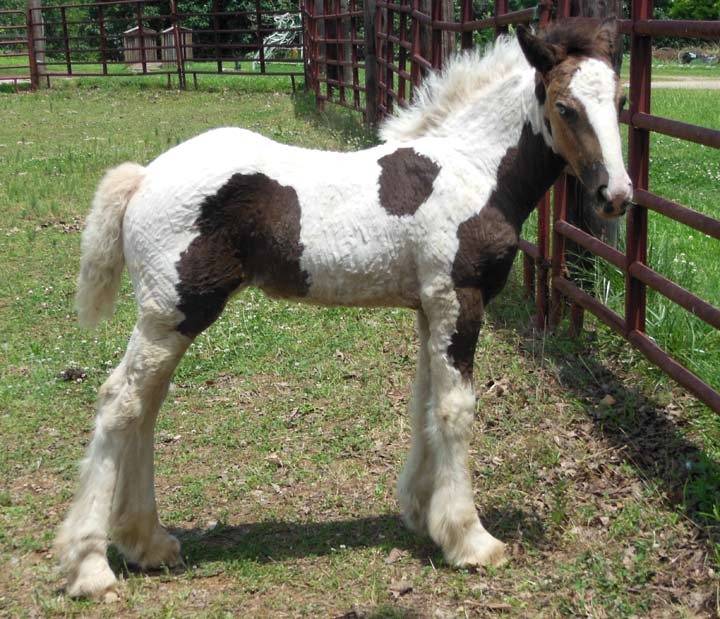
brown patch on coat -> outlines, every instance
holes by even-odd
[[[295,190],[259,173],[251,174],[235,174],[216,194],[205,199],[200,207],[200,212],[195,223],[200,233],[182,254],[176,266],[180,280],[176,287],[179,297],[178,308],[186,317],[177,327],[181,333],[192,337],[204,330],[217,319],[231,294],[243,285],[256,285],[270,295],[284,297],[304,297],[309,289],[308,275],[299,267],[303,248],[300,239],[300,206]]]
[[[559,175],[565,162],[547,146],[542,135],[533,133],[531,125],[525,124],[518,146],[508,149],[498,169],[498,182],[486,205],[481,212],[465,221],[458,228],[459,247],[454,260],[451,274],[460,306],[460,312],[447,354],[466,380],[471,378],[474,353],[483,309],[505,285],[516,253],[521,227],[539,200]]]
[[[381,206],[389,213],[398,217],[413,215],[432,193],[434,181],[439,174],[440,168],[429,158],[418,153],[413,148],[401,148],[383,157],[378,160],[381,170],[379,181],[379,197]]]

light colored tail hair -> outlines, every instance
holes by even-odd
[[[113,314],[124,265],[123,238],[123,220],[127,205],[143,180],[145,171],[143,167],[134,163],[125,163],[108,171],[98,186],[82,237],[81,250],[81,261],[76,299],[76,304],[80,325],[94,327],[102,320],[109,317]]]

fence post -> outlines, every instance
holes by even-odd
[[[28,0],[27,17],[27,21],[28,53],[31,83],[33,90],[41,85],[42,77],[46,72],[44,19],[42,13],[42,0]]]
[[[28,69],[30,76],[31,89],[34,90],[37,88],[39,81],[35,51],[35,45],[33,33],[32,9],[28,8],[25,15],[26,17],[26,34],[28,54]],[[17,81],[14,86],[17,93]]]
[[[364,5],[365,60],[365,85],[366,91],[365,96],[366,114],[365,121],[367,126],[373,128],[379,120],[377,103],[378,95],[377,70],[376,29],[376,21],[375,17],[376,7],[376,0],[365,0]]]
[[[644,206],[636,205],[627,214],[626,281],[626,298],[625,317],[627,334],[636,331],[645,332],[646,292],[644,284],[630,275],[630,266],[635,262],[645,264],[647,260],[647,211]],[[630,69],[631,91],[630,113],[632,118],[639,113],[650,113],[651,45],[651,37],[637,34],[634,29],[631,36],[631,65]],[[631,126],[629,132],[629,146],[628,153],[630,177],[636,190],[648,188],[649,164],[649,131]],[[632,7],[632,18],[633,24],[637,21],[651,19],[653,11],[653,0],[634,0]]]
[[[179,18],[177,13],[177,9],[175,0],[170,0],[171,20],[173,32],[173,38],[176,60],[176,65],[178,74],[179,88],[183,90],[186,89],[185,68],[185,41],[180,28]]]

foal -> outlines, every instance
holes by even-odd
[[[324,305],[409,307],[417,311],[420,352],[411,405],[412,446],[398,485],[398,498],[406,525],[439,543],[449,564],[460,566],[498,564],[504,559],[504,545],[484,529],[475,510],[467,459],[475,402],[472,381],[473,357],[485,305],[503,288],[515,255],[521,226],[543,194],[566,166],[596,198],[606,216],[622,215],[633,191],[623,165],[618,124],[620,88],[609,61],[615,37],[614,24],[575,19],[537,36],[520,27],[517,39],[502,39],[483,57],[474,53],[456,59],[443,74],[431,76],[417,94],[415,105],[384,125],[382,145],[354,153],[319,152],[282,145],[238,128],[212,130],[170,150],[145,167],[127,163],[108,172],[98,188],[83,236],[78,306],[81,323],[92,325],[112,313],[123,265],[128,265],[139,312],[124,358],[100,390],[94,434],[82,467],[79,491],[57,537],[56,548],[68,580],[67,592],[74,596],[100,596],[117,584],[105,554],[110,539],[130,561],[143,568],[182,563],[179,543],[158,522],[153,481],[153,434],[156,418],[175,368],[192,341],[215,321],[232,295],[251,284],[271,295]]]

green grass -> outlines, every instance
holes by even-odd
[[[487,527],[512,545],[512,562],[501,569],[480,573],[448,570],[435,546],[401,527],[393,497],[396,475],[408,445],[407,401],[416,351],[410,311],[312,308],[267,299],[253,290],[238,297],[184,358],[157,426],[157,497],[164,523],[181,537],[187,570],[143,575],[128,569],[115,551],[110,555],[113,568],[123,576],[122,599],[112,606],[61,597],[49,544],[75,489],[78,462],[88,441],[96,391],[123,352],[134,317],[133,294],[125,280],[116,316],[93,333],[76,328],[73,305],[81,223],[103,169],[125,160],[146,162],[182,139],[213,126],[239,124],[284,142],[322,148],[355,149],[372,142],[351,114],[315,114],[313,96],[290,97],[287,82],[273,90],[261,80],[207,85],[183,93],[127,79],[107,84],[90,80],[32,94],[0,95],[0,256],[0,437],[0,563],[0,614],[9,616],[90,617],[341,616],[354,610],[359,616],[658,617],[709,616],[717,599],[719,438],[711,416],[661,375],[638,371],[638,356],[602,336],[573,342],[563,334],[539,334],[528,328],[533,310],[520,293],[517,272],[504,293],[491,305],[476,357],[476,383],[481,402],[471,458],[478,505]],[[391,588],[400,579],[412,583],[412,591],[396,599]],[[81,368],[86,376],[78,382],[58,378],[67,368]],[[399,560],[385,562],[394,547],[402,551]],[[611,405],[600,403],[608,393],[617,401]]]
[[[673,200],[716,219],[720,219],[720,150],[652,133],[650,151],[650,191]],[[650,211],[648,238],[648,264],[658,272],[715,306],[720,308],[720,266],[718,240]],[[652,290],[648,289],[647,331],[663,348],[716,389],[720,389],[720,332]],[[652,114],[714,129],[720,128],[720,111],[716,104],[718,90],[693,90],[655,89],[652,94]],[[624,274],[601,261],[601,270],[593,274],[595,295],[624,317]],[[525,239],[534,240],[536,225],[534,216],[524,232]],[[618,249],[625,251],[625,226],[621,220]],[[659,372],[647,366],[651,376],[656,378]]]

